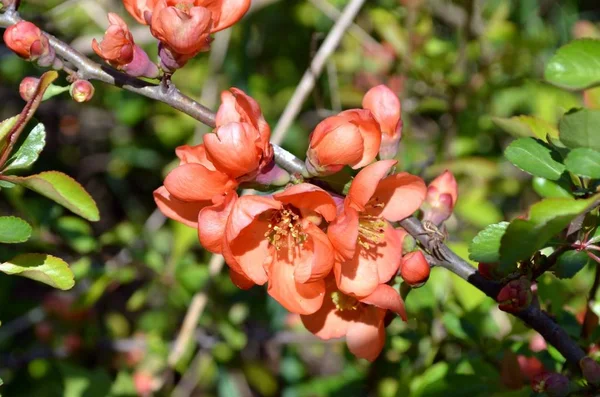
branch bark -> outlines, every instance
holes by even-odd
[[[215,126],[215,113],[182,93],[173,85],[164,87],[141,80],[96,63],[58,39],[48,34],[50,41],[58,56],[76,67],[79,78],[101,81],[162,102],[186,114],[211,127]],[[482,277],[475,268],[458,256],[442,243],[433,239],[424,229],[420,221],[413,216],[400,222],[401,226],[424,246],[429,249],[435,246],[435,265],[445,268],[471,284],[490,297],[495,299],[502,285]],[[585,354],[575,341],[546,313],[533,305],[515,315],[543,336],[547,342],[555,347],[569,363],[576,367]],[[292,173],[302,174],[305,170],[304,162],[277,145],[273,145],[276,160],[281,167]],[[0,15],[0,27],[8,27],[22,20],[16,11],[10,9]],[[359,9],[364,0],[351,2]],[[202,304],[202,298],[197,299]]]

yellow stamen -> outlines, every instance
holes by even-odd
[[[338,311],[352,311],[357,310],[360,302],[356,298],[346,295],[339,291],[331,292],[331,298]]]
[[[302,246],[307,239],[307,235],[303,230],[300,217],[293,209],[286,207],[274,213],[268,226],[268,230],[264,235],[268,240],[270,244],[274,246],[277,251],[285,247]]]

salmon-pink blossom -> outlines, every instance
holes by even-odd
[[[371,89],[365,94],[362,104],[364,109],[369,109],[380,126],[382,134],[382,140],[379,154],[381,159],[391,159],[395,157],[397,153],[399,144],[402,134],[402,130],[403,124],[401,116],[401,104],[397,96],[391,89],[384,85],[379,85]]]

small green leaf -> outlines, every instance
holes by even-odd
[[[27,241],[30,237],[32,232],[32,228],[27,222],[20,218],[12,216],[2,216],[0,219],[0,243],[21,243]]]
[[[546,66],[545,73],[545,79],[552,84],[564,88],[577,90],[591,87],[600,83],[600,41],[592,39],[579,39],[571,42],[561,47],[551,59]]]
[[[600,151],[600,137],[598,130],[600,123],[600,110],[584,109],[571,111],[563,116],[559,123],[559,133],[561,142],[569,148],[573,149],[581,147],[588,148]]]
[[[513,266],[519,261],[530,258],[535,252],[545,247],[549,240],[569,225],[572,220],[598,203],[599,196],[594,196],[584,200],[578,200],[570,198],[555,198],[545,199],[535,204],[530,208],[528,220],[516,219],[511,222],[501,240],[500,255],[500,261],[503,267],[499,270],[503,273],[510,270],[506,268]]]
[[[44,149],[46,134],[44,125],[40,123],[33,128],[17,151],[12,157],[4,171],[26,168],[30,166],[38,159],[39,153]]]
[[[74,286],[74,277],[66,262],[59,258],[46,254],[22,254],[4,263],[0,264],[0,271],[10,275],[14,274],[29,278],[49,285],[62,290],[68,290]]]
[[[560,184],[560,181],[556,182],[550,181],[544,178],[534,177],[532,181],[533,188],[535,192],[544,198],[569,198],[573,197],[569,190]]]
[[[551,138],[558,138],[558,129],[554,126],[546,121],[532,116],[522,115],[509,118],[492,117],[492,119],[495,124],[506,132],[516,137],[533,137],[545,141],[547,141],[548,134]]]
[[[91,221],[99,221],[99,212],[95,202],[89,194],[72,178],[62,173],[55,171],[48,171],[26,177],[5,176],[4,180],[29,188],[62,205],[76,214]]]
[[[506,148],[505,153],[506,158],[518,168],[533,175],[552,180],[558,180],[565,169],[565,166],[559,162],[554,160],[552,150],[538,141],[532,138],[521,138],[514,141]]]
[[[553,273],[559,278],[564,279],[568,279],[574,277],[579,271],[583,269],[590,259],[586,253],[582,251],[575,251],[573,250],[562,253],[559,257],[556,264],[552,268]]]
[[[478,233],[469,246],[469,258],[477,262],[494,263],[500,261],[500,245],[502,237],[508,227],[509,222],[503,222],[490,225]]]
[[[569,152],[565,160],[565,165],[569,171],[577,175],[593,178],[600,178],[600,152],[586,148],[576,148]]]

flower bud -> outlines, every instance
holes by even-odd
[[[507,312],[514,313],[518,312],[526,308],[531,304],[532,300],[531,282],[525,277],[522,277],[517,280],[512,280],[502,288],[497,297],[497,301],[499,304],[499,309]]]
[[[92,47],[94,51],[99,56],[115,67],[120,67],[129,63],[133,60],[134,48],[134,42],[133,37],[127,25],[124,20],[114,13],[108,13],[108,19],[110,24],[104,35],[102,40],[99,44],[94,38],[92,41]]]
[[[379,155],[381,159],[394,159],[397,153],[399,144],[402,134],[403,123],[401,117],[401,104],[397,96],[391,89],[384,85],[379,85],[369,90],[365,95],[362,102],[363,108],[370,110],[376,120],[379,123],[382,135]]]
[[[135,389],[139,396],[150,396],[159,386],[157,380],[150,373],[142,371],[136,371],[133,375],[133,380]]]
[[[93,96],[95,91],[93,85],[89,81],[85,80],[77,80],[71,84],[70,91],[70,95],[75,101],[80,103],[85,102],[91,100]]]
[[[19,86],[19,92],[22,99],[27,102],[31,100],[34,95],[40,80],[34,77],[30,76],[23,78]]]
[[[351,110],[343,112],[336,116],[329,117],[318,124],[310,136],[309,148],[307,152],[306,166],[310,174],[317,176],[322,176],[337,173],[346,165],[356,169],[366,166],[374,160],[377,155],[381,140],[380,131],[374,118],[368,110]]]
[[[414,251],[404,256],[402,259],[400,274],[404,281],[413,288],[421,287],[428,280],[430,273],[430,267],[424,255],[421,251]]]
[[[124,71],[128,74],[135,77],[140,77],[157,78],[159,75],[159,70],[156,64],[150,60],[147,54],[142,48],[137,45],[134,45],[133,52],[133,57],[132,61],[128,64],[123,66],[122,69]]]
[[[262,185],[269,186],[284,186],[289,183],[290,179],[289,173],[281,168],[273,161],[267,165],[256,175],[255,182]]]
[[[452,173],[447,170],[433,180],[428,187],[426,202],[424,206],[424,220],[429,221],[438,226],[450,217],[457,200],[458,191],[457,190],[457,183]]]
[[[25,59],[32,61],[37,60],[40,66],[50,66],[54,60],[55,56],[55,52],[49,43],[48,39],[45,35],[37,26],[30,22],[26,21],[21,21],[5,29],[3,37],[4,41],[9,48],[19,56]]]
[[[600,365],[595,360],[590,357],[585,357],[579,361],[579,365],[582,371],[582,373],[587,382],[591,384],[596,386],[600,385]]]
[[[546,372],[535,377],[532,381],[532,389],[538,393],[546,393],[550,397],[564,397],[568,395],[570,390],[569,379],[565,376],[561,374],[552,372]]]

